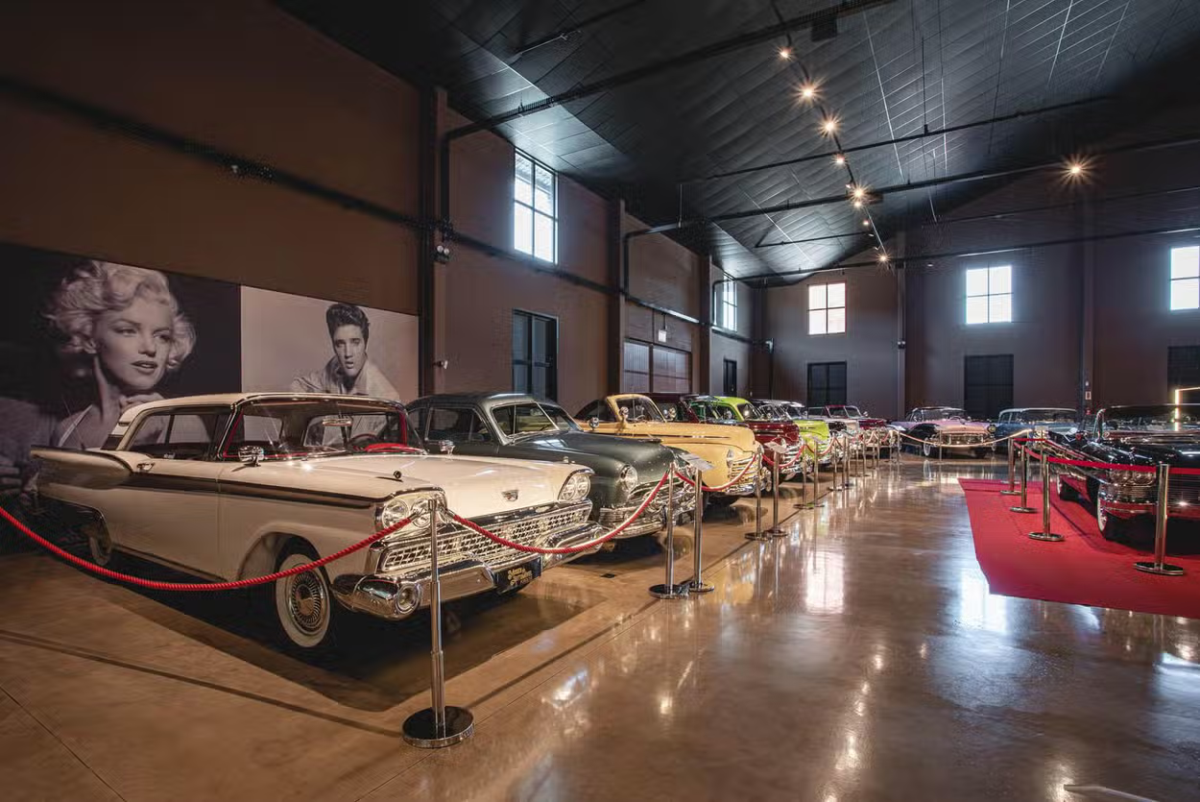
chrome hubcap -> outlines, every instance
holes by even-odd
[[[1097,498],[1096,505],[1096,517],[1099,528],[1103,531],[1106,527],[1108,518],[1107,514],[1104,510],[1100,498]]]
[[[291,578],[288,599],[289,614],[298,628],[308,634],[315,634],[321,630],[328,607],[326,589],[320,579],[310,571]]]

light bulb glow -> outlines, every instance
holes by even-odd
[[[821,129],[824,134],[830,135],[836,132],[838,127],[838,122],[836,118],[831,117],[824,120],[821,125]]]
[[[781,59],[786,61],[791,59],[792,55],[792,51],[790,47],[781,47],[778,52]]]
[[[838,153],[834,159],[836,165],[841,166],[845,166],[847,162],[846,158],[844,154]]]
[[[804,83],[799,90],[799,95],[801,99],[808,101],[815,99],[817,95],[817,86],[813,83]]]

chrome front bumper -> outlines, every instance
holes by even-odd
[[[438,572],[442,601],[448,601],[492,591],[509,592],[524,587],[547,570],[584,554],[597,552],[598,547],[571,554],[534,554],[507,548],[509,555],[503,561],[489,562],[459,555],[447,555]],[[347,609],[389,620],[401,620],[430,605],[432,568],[428,564],[384,573],[342,574],[331,582],[335,598]],[[547,548],[568,548],[586,543],[604,532],[598,524],[589,522],[586,526],[567,533],[549,536],[540,546]]]
[[[666,496],[664,491],[650,504],[639,519],[635,521],[614,539],[626,539],[656,532],[666,527]],[[627,506],[600,508],[598,521],[603,531],[609,531],[627,520],[641,505],[646,496],[635,493],[634,497]],[[695,510],[695,492],[691,486],[681,481],[675,484],[673,507],[675,522],[678,523]]]

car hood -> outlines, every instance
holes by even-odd
[[[686,450],[689,444],[706,443],[717,445],[725,445],[753,452],[756,448],[756,440],[754,434],[749,428],[739,425],[729,425],[671,422],[638,421],[625,423],[616,429],[620,436],[654,438],[666,445],[676,446]]]
[[[582,467],[575,465],[454,456],[420,455],[354,455],[350,456],[260,463],[256,466],[239,466],[222,475],[225,481],[381,501],[401,492],[431,488],[443,488],[449,508],[462,516],[472,518],[555,502],[567,477]]]
[[[983,422],[977,422],[963,421],[959,419],[940,419],[942,420],[924,421],[923,424],[934,426],[940,431],[954,433],[966,433],[987,432],[989,428],[990,424]]]
[[[619,436],[570,431],[527,437],[500,448],[500,456],[528,459],[539,459],[554,462],[571,462],[591,468],[597,472],[598,477],[615,478],[624,465],[632,465],[638,472],[640,481],[657,481],[673,462],[670,450],[651,440],[640,442]]]
[[[1132,434],[1108,439],[1107,443],[1127,453],[1132,460],[1140,464],[1163,462],[1180,467],[1200,467],[1200,435],[1175,434],[1149,435]]]

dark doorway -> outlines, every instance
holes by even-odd
[[[725,359],[724,364],[723,391],[725,396],[731,396],[736,397],[738,392],[738,365],[735,360]]]
[[[820,407],[828,405],[839,405],[847,403],[847,362],[830,362],[828,363],[812,363],[808,364],[807,403],[809,407]]]
[[[980,419],[995,420],[1003,410],[1013,406],[1013,355],[965,356],[964,380],[964,407],[971,417]]]
[[[513,311],[512,362],[513,392],[527,393],[553,400],[557,399],[557,321],[553,318],[527,312]]]

